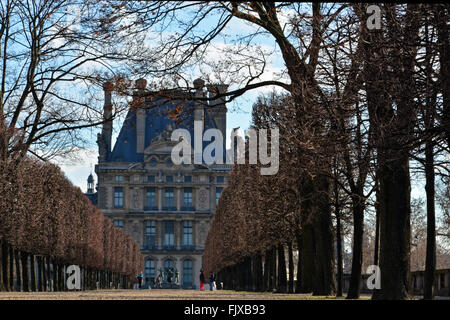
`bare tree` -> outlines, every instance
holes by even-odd
[[[103,74],[111,64],[106,62],[106,58],[112,58],[113,54],[108,48],[107,39],[96,36],[83,19],[92,8],[89,2],[76,0],[64,1],[6,0],[0,4],[0,125],[3,130],[0,142],[0,153],[3,160],[14,154],[19,161],[29,152],[43,159],[50,159],[57,155],[62,156],[88,144],[84,129],[98,125],[104,122],[101,106],[96,98],[101,90],[101,83],[106,78],[110,78],[115,84],[120,78],[117,71],[108,75]]]

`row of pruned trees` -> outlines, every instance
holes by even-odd
[[[289,292],[312,292],[319,295],[334,293],[335,289],[334,270],[333,228],[329,195],[318,190],[331,188],[319,175],[329,154],[322,149],[317,150],[317,138],[308,133],[307,128],[298,129],[296,108],[290,96],[273,95],[267,99],[260,99],[253,109],[253,118],[254,128],[271,128],[276,125],[280,131],[279,138],[279,170],[276,175],[264,176],[260,174],[260,166],[246,164],[233,166],[229,180],[229,184],[222,193],[207,237],[203,259],[204,269],[208,272],[217,272],[217,281],[223,282],[226,289]],[[294,282],[296,272],[298,281]],[[310,124],[315,122],[309,118]],[[246,153],[248,158],[248,143]],[[298,256],[293,255],[298,250]]]
[[[116,287],[129,287],[134,282],[135,276],[143,267],[143,259],[138,244],[128,235],[118,228],[94,206],[79,188],[73,186],[57,166],[36,160],[26,158],[18,163],[12,160],[0,162],[0,240],[1,244],[0,285],[1,290],[41,291],[46,290],[65,290],[66,269],[68,265],[80,265],[82,276],[82,289]]]
[[[351,224],[352,264],[348,298],[358,298],[360,293],[364,242],[368,212],[375,212],[374,226],[375,240],[373,263],[381,268],[381,289],[374,291],[373,299],[405,299],[411,297],[410,261],[411,257],[411,163],[416,171],[424,175],[426,182],[425,193],[427,201],[427,249],[425,287],[425,298],[432,298],[436,263],[436,194],[435,190],[436,178],[448,179],[448,46],[448,27],[444,22],[448,16],[448,5],[400,5],[382,4],[381,27],[375,30],[367,28],[365,6],[356,5],[330,24],[326,39],[316,39],[324,45],[314,49],[314,25],[308,61],[315,68],[312,73],[309,65],[304,68],[304,59],[297,60],[288,44],[278,40],[292,84],[287,95],[275,95],[256,104],[253,109],[253,125],[257,130],[277,126],[280,130],[280,169],[276,177],[262,177],[256,169],[242,165],[234,166],[230,186],[225,191],[212,224],[205,250],[205,267],[226,278],[225,283],[237,288],[255,285],[252,277],[242,276],[251,270],[254,275],[262,272],[264,287],[285,291],[286,283],[284,248],[296,244],[299,254],[297,277],[297,291],[342,295],[342,248],[338,248],[337,278],[335,282],[334,243],[341,244],[341,218]],[[258,14],[276,15],[269,6],[249,5]],[[322,7],[313,5],[312,12],[320,20]],[[278,256],[278,269],[274,267],[275,255]],[[265,282],[266,273],[273,283]]]

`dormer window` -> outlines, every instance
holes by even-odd
[[[157,160],[156,159],[152,159],[150,162],[151,166],[156,166],[157,164]]]

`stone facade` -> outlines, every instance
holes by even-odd
[[[198,288],[200,271],[202,267],[202,255],[209,226],[221,191],[226,186],[230,165],[222,164],[190,164],[174,165],[171,161],[171,149],[177,143],[170,141],[170,133],[177,125],[169,121],[164,117],[151,112],[146,107],[136,111],[130,110],[122,128],[113,150],[109,148],[112,127],[111,122],[107,122],[98,138],[99,148],[99,162],[95,168],[98,179],[97,205],[102,212],[113,220],[115,225],[121,227],[139,243],[146,260],[144,275],[147,285],[162,272],[164,276],[163,282],[174,284],[188,288]],[[213,127],[221,129],[225,138],[226,120],[226,106],[216,101],[212,113],[205,106],[194,102],[195,111],[191,120],[201,119],[204,123],[205,129]],[[111,109],[111,93],[105,84],[105,118]],[[197,79],[195,96],[205,95],[203,82]],[[145,80],[140,79],[137,83],[138,92],[145,93]],[[176,273],[170,280],[170,267]]]

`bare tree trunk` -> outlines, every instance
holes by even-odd
[[[294,293],[294,267],[293,254],[292,241],[289,241],[288,244],[288,261],[289,275],[288,292],[290,293]]]
[[[8,264],[8,260],[9,254],[8,250],[9,246],[4,239],[1,243],[1,248],[2,254],[1,258],[2,270],[2,290],[9,291],[10,291],[9,280]]]
[[[42,257],[40,256],[38,256],[36,257],[37,261],[37,288],[39,292],[42,292],[43,290],[43,283],[42,274],[43,276],[42,267]]]
[[[434,299],[435,291],[434,283],[436,266],[436,238],[435,215],[435,184],[434,161],[433,141],[427,141],[425,149],[425,166],[426,186],[425,186],[427,201],[427,236],[426,261],[424,279],[424,299]]]
[[[36,270],[35,257],[32,253],[30,256],[30,274],[31,286],[31,290],[32,292],[36,292]]]
[[[341,225],[340,209],[337,205],[335,213],[336,219],[336,232],[337,254],[337,289],[336,296],[338,297],[342,297],[343,295],[343,268],[342,247]]]
[[[9,286],[11,291],[15,291],[14,280],[14,249],[11,247],[13,246],[8,246],[9,256]]]
[[[52,260],[53,270],[53,291],[58,291],[57,272],[58,272],[57,266],[57,262],[56,264],[54,259]]]
[[[276,267],[275,252],[274,247],[272,247],[269,249],[268,256],[269,263],[268,274],[268,291],[273,291],[273,290],[276,286],[275,276],[276,272]]]
[[[253,279],[254,277],[252,271],[252,261],[251,257],[247,257],[245,260],[246,280],[245,288],[247,291],[251,291],[254,290],[253,287]]]
[[[278,286],[277,266],[277,248],[278,247],[274,246],[272,248],[272,253],[271,260],[272,258],[271,265],[271,271],[272,277],[271,275],[272,281],[272,287],[271,289],[272,291],[277,290]]]
[[[315,185],[315,193],[314,195],[316,211],[313,218],[314,236],[314,270],[313,295],[327,295],[325,296],[335,295],[336,289],[334,258],[334,239],[331,212],[331,208],[329,199],[330,189],[329,178],[324,175],[316,178]]]
[[[5,290],[3,282],[3,265],[2,260],[3,262],[3,250],[2,252],[3,242],[1,238],[0,239],[0,292]]]
[[[303,267],[301,250],[303,250],[301,246],[302,246],[302,242],[301,231],[296,232],[296,238],[298,251],[297,268],[297,274],[296,272],[297,279],[295,289],[295,293],[301,293],[302,285],[301,287],[302,273],[302,265]]]
[[[46,269],[45,256],[42,256],[41,258],[41,262],[42,270],[40,271],[42,274],[42,279],[43,291],[47,291],[47,284],[46,273]]]
[[[64,290],[64,286],[63,267],[62,263],[57,263],[57,275],[58,291],[62,291]]]
[[[299,254],[299,264],[298,268],[300,271],[300,280],[298,276],[296,281],[300,281],[300,293],[309,293],[313,291],[314,260],[314,238],[313,227],[311,223],[304,223],[302,226],[302,230],[300,235],[301,247]]]
[[[270,285],[269,286],[270,279],[269,281],[270,273],[270,254],[269,250],[266,250],[265,253],[264,262],[263,279],[263,283],[262,290],[265,291],[269,291]]]
[[[254,260],[255,274],[255,290],[259,292],[264,291],[263,286],[264,281],[263,278],[263,267],[262,254],[260,253],[258,253],[255,258]]]
[[[14,256],[16,272],[16,281],[17,291],[21,291],[22,287],[21,275],[21,271],[19,254],[19,250],[15,249],[14,250]]]
[[[411,233],[410,224],[410,216],[411,212],[410,203],[410,192],[409,165],[408,156],[404,155],[401,159],[393,161],[390,165],[383,168],[380,179],[381,202],[380,207],[380,258],[381,280],[381,289],[374,292],[374,298],[387,299],[405,299],[409,298],[410,277],[410,237]]]
[[[28,293],[29,289],[28,268],[28,260],[29,254],[25,252],[21,252],[22,271],[23,285],[23,291]]]
[[[58,263],[54,261],[54,277],[55,281],[54,286],[54,292],[59,291],[59,263]]]
[[[353,245],[352,266],[350,282],[349,290],[346,299],[358,299],[360,295],[360,289],[362,269],[363,253],[364,210],[360,198],[354,196],[352,202],[353,200],[353,220],[354,224],[353,241]]]
[[[47,291],[52,291],[51,280],[51,270],[50,268],[51,264],[51,260],[49,256],[46,256],[47,268],[46,276],[47,280]]]
[[[284,245],[280,244],[278,246],[278,285],[277,292],[286,293],[287,291],[287,283],[286,266],[285,253],[284,249]]]
[[[378,179],[376,176],[376,202],[375,207],[376,215],[375,236],[374,257],[374,265],[378,266],[379,264],[379,242],[380,224],[380,220],[379,199]]]

